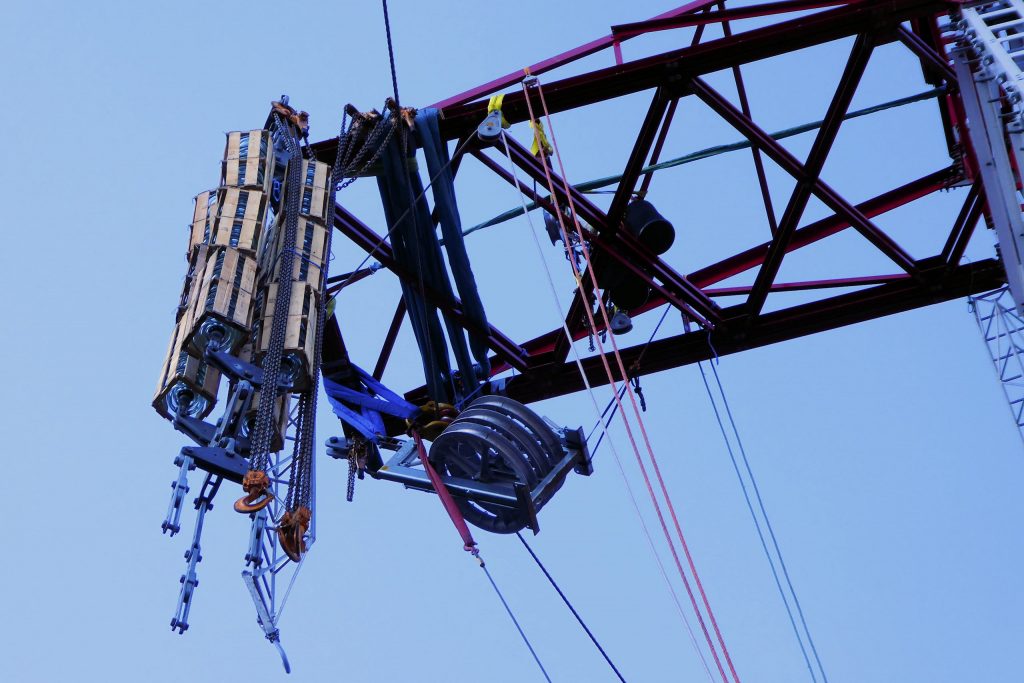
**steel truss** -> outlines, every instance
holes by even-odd
[[[1017,312],[1014,300],[1007,288],[1003,288],[971,299],[971,308],[987,347],[1014,421],[1024,441],[1024,318]]]
[[[694,331],[655,341],[642,354],[639,346],[622,349],[624,363],[640,374],[673,368],[720,354],[736,352],[1001,287],[1007,278],[997,258],[963,264],[962,256],[982,216],[989,217],[979,166],[966,133],[964,107],[946,46],[956,40],[948,15],[958,6],[936,0],[787,0],[729,9],[724,2],[697,0],[648,21],[615,26],[609,35],[528,67],[529,74],[539,75],[609,48],[617,62],[611,67],[543,83],[544,100],[553,114],[636,93],[650,92],[651,102],[606,212],[585,194],[554,177],[556,199],[563,207],[571,197],[581,219],[596,229],[591,246],[594,256],[637,274],[651,286],[652,296],[632,317],[668,303],[699,326]],[[651,253],[620,226],[625,208],[634,193],[651,181],[644,167],[657,161],[679,101],[697,97],[750,143],[770,230],[770,240],[686,274]],[[950,165],[858,204],[848,200],[820,177],[873,49],[896,42],[919,59],[925,80],[936,88]],[[750,115],[741,68],[746,64],[851,37],[854,46],[806,160],[801,161],[788,152]],[[468,154],[542,207],[550,208],[551,200],[516,180],[506,167],[510,160],[524,176],[546,188],[543,166],[528,150],[509,139],[509,160],[495,158],[506,151],[475,143],[475,131],[487,114],[486,96],[506,91],[501,110],[511,124],[529,120],[525,90],[518,89],[526,71],[518,71],[437,103],[444,139],[459,141],[455,170]],[[515,369],[502,392],[520,401],[531,402],[583,389],[576,365],[567,361],[570,346],[560,328],[519,344],[497,329],[475,330],[458,302],[428,290],[423,294],[444,311],[453,313],[467,329],[485,334],[494,353],[493,374]],[[785,256],[850,228],[893,263],[892,273],[801,282],[780,282],[776,279]],[[953,186],[969,185],[961,211],[946,229],[947,238],[933,255],[915,259],[874,221],[877,217]],[[417,278],[397,265],[382,235],[338,205],[334,227],[408,284],[418,288]],[[695,26],[693,43],[672,51],[623,63],[619,46],[636,35]],[[797,181],[790,197],[776,218],[764,173],[765,157]],[[783,291],[817,292],[822,299],[765,313],[768,294]],[[732,69],[740,102],[737,107],[707,82],[707,74]],[[588,336],[582,314],[586,303],[577,292],[566,321],[576,340]],[[382,374],[404,312],[399,306],[374,373]],[[800,227],[812,197],[827,205],[832,215]],[[340,335],[327,335],[324,350],[325,363],[345,358]],[[596,357],[583,362],[592,386],[609,382]],[[725,280],[753,269],[757,273],[750,287],[715,287]],[[333,160],[336,139],[313,145],[319,159]],[[724,37],[702,42],[703,26],[721,24]],[[715,300],[723,296],[744,296],[743,303],[722,307]],[[759,19],[758,26],[734,31],[732,21]],[[414,403],[426,397],[422,386],[406,394]],[[848,288],[836,296],[833,288]]]
[[[269,489],[273,497],[269,505],[251,515],[251,525],[241,575],[256,608],[257,622],[265,636],[277,649],[287,672],[291,667],[280,642],[279,624],[293,585],[308,553],[316,540],[316,514],[312,516],[310,526],[304,537],[306,550],[301,561],[295,562],[282,550],[277,531],[278,525],[287,509],[286,503],[293,458],[285,449],[271,453],[267,473],[271,483]],[[202,561],[201,538],[206,514],[213,510],[214,499],[225,477],[239,483],[242,472],[229,473],[229,467],[213,468],[207,463],[202,466],[206,470],[200,492],[193,501],[196,515],[191,544],[184,554],[186,569],[180,579],[181,586],[171,628],[183,634],[189,627],[188,618],[195,590],[198,585],[198,564]],[[177,478],[172,483],[172,495],[162,528],[172,536],[181,531],[181,512],[189,491],[188,474],[197,468],[202,457],[199,453],[216,449],[184,447],[174,463],[179,469]],[[233,423],[231,417],[232,409],[236,408],[235,395],[239,390],[240,382],[230,389],[224,416],[217,423],[217,435],[209,440],[210,445],[222,443],[223,427]],[[298,434],[298,402],[293,402],[283,440],[284,445],[294,444]],[[316,511],[315,458],[312,465],[310,510]],[[238,460],[244,467],[245,460],[235,455],[233,459]],[[251,386],[244,382],[246,388],[251,391]],[[226,450],[234,451],[235,445]]]

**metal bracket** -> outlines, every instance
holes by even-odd
[[[496,109],[488,114],[483,121],[478,127],[477,132],[477,138],[482,142],[488,145],[496,144],[502,132],[502,115],[501,111]]]

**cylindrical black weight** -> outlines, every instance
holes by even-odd
[[[659,255],[665,253],[672,246],[675,236],[675,231],[671,223],[662,216],[651,203],[645,200],[637,200],[628,205],[625,214],[625,222],[631,233],[637,237],[639,241],[654,253]]]

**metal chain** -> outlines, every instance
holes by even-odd
[[[344,189],[356,181],[361,174],[378,161],[398,126],[398,117],[389,117],[386,119],[382,118],[375,126],[362,147],[356,151],[356,158],[343,165],[343,175],[349,178],[337,186],[337,190]],[[368,160],[363,161],[359,167],[354,169],[352,167],[360,162],[371,149],[374,153]],[[382,136],[380,132],[382,128],[386,129]],[[341,137],[339,134],[339,150]]]
[[[358,470],[357,457],[355,451],[351,449],[348,456],[348,476],[346,496],[346,502],[352,502],[354,498],[356,476]]]
[[[270,447],[274,425],[274,411],[277,395],[277,387],[287,328],[288,317],[291,300],[293,257],[298,227],[298,214],[301,198],[301,156],[297,140],[289,128],[285,127],[277,113],[273,111],[272,116],[275,128],[284,133],[284,138],[290,157],[287,168],[287,191],[284,198],[285,210],[285,227],[281,252],[279,256],[282,276],[278,278],[277,295],[268,348],[263,360],[263,384],[256,416],[249,470],[266,471],[269,464]]]
[[[301,396],[293,461],[290,469],[289,486],[286,503],[287,509],[293,511],[299,507],[309,507],[312,490],[312,479],[313,445],[315,441],[315,421],[322,354],[323,328],[326,323],[327,303],[324,288],[327,279],[333,231],[329,229],[326,234],[325,247],[326,257],[321,275],[321,285],[318,291],[317,320],[313,356],[311,363],[312,387]],[[360,173],[377,161],[397,127],[394,120],[383,126],[383,120],[377,123],[360,149],[356,150],[351,149],[351,128],[346,114],[342,122],[336,156],[332,171],[328,207],[333,208],[336,202],[336,193],[354,181],[354,177],[347,183],[339,184],[353,165],[359,164],[371,149],[375,153],[353,173]],[[286,196],[286,243],[294,246],[295,234],[289,242],[288,236],[289,224],[297,213],[297,207],[290,196]],[[293,152],[293,158],[299,159],[298,149]],[[310,151],[310,164],[316,159]],[[292,138],[292,147],[297,148],[296,141]],[[289,171],[289,186],[291,183],[291,165]],[[282,286],[279,282],[279,301]],[[290,264],[286,272],[291,273]],[[297,217],[295,221],[297,231]]]
[[[308,507],[311,501],[313,446],[315,439],[315,419],[318,395],[324,326],[326,322],[327,303],[324,290],[328,276],[333,230],[329,229],[326,234],[325,247],[325,260],[318,293],[317,322],[315,334],[313,357],[311,361],[312,385],[308,394],[304,396],[300,412],[302,416],[297,445],[297,459],[296,472],[298,476],[298,498],[295,505]],[[332,219],[339,182],[343,176],[343,158],[350,150],[350,139],[347,128],[347,116],[343,118],[335,160],[332,168],[328,207]]]
[[[293,445],[292,460],[289,467],[289,474],[288,476],[289,486],[286,499],[286,509],[293,512],[296,508],[296,493],[299,488],[298,483],[301,476],[300,464],[301,456],[301,440],[297,437]],[[300,399],[299,409],[297,411],[297,419],[295,423],[295,431],[297,435],[301,434],[303,430],[303,424],[306,418],[303,408],[305,397],[304,394]]]

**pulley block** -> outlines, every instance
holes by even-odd
[[[568,471],[581,455],[585,459],[585,444],[567,454],[564,439],[542,418],[520,403],[506,397],[488,396],[476,400],[434,440],[429,452],[430,463],[447,479],[474,483],[473,490],[491,492],[496,495],[474,495],[466,488],[467,495],[456,495],[456,502],[466,520],[479,528],[496,533],[513,533],[527,527],[537,530],[536,514],[563,484]]]

